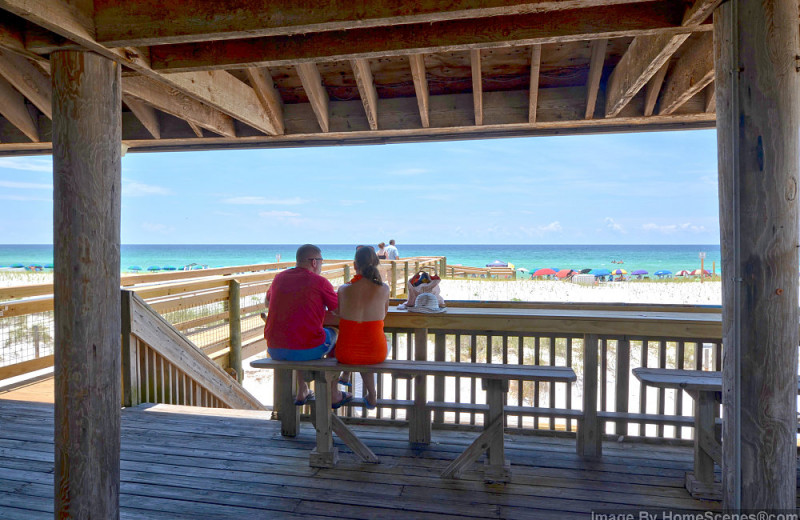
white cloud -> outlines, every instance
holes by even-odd
[[[621,225],[617,223],[610,217],[606,217],[604,223],[605,221],[606,226],[613,231],[625,234],[627,232]]]
[[[519,230],[528,236],[542,236],[547,233],[558,233],[563,231],[563,228],[559,221],[555,221],[548,224],[531,227],[526,227],[520,226]]]
[[[141,183],[130,181],[123,181],[123,185],[122,192],[123,196],[128,196],[132,197],[154,195],[167,195],[171,193],[168,189],[160,186]]]
[[[169,234],[176,230],[174,227],[161,223],[143,222],[141,226],[144,230],[151,233],[162,234]]]
[[[285,211],[271,210],[273,211],[265,211],[259,212],[258,216],[265,218],[282,218],[297,217],[301,215],[295,212]]]
[[[33,189],[52,190],[53,188],[52,184],[38,183],[19,182],[9,181],[0,181],[0,187],[8,188],[25,189]]]
[[[240,197],[233,197],[225,199],[221,202],[228,204],[243,205],[300,205],[305,204],[310,201],[299,197],[271,199],[261,196],[242,196]]]
[[[706,232],[706,228],[701,225],[696,225],[689,223],[660,225],[653,223],[646,223],[641,228],[647,231],[653,231],[665,234],[674,234],[681,231],[696,233]]]
[[[7,157],[3,158],[0,158],[0,168],[28,171],[46,172],[51,173],[53,168],[51,159],[41,159],[22,157]]]

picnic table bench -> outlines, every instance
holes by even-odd
[[[431,439],[430,411],[441,403],[427,402],[425,378],[429,376],[452,376],[480,378],[487,395],[488,410],[485,418],[483,433],[441,473],[443,478],[457,478],[486,451],[487,463],[484,474],[486,481],[507,482],[510,478],[510,465],[505,458],[503,433],[506,397],[510,380],[550,382],[572,382],[576,380],[575,372],[568,367],[447,362],[418,360],[389,360],[373,365],[342,365],[332,358],[319,360],[298,362],[262,359],[251,362],[253,368],[275,369],[277,383],[283,387],[282,395],[291,395],[291,370],[301,370],[309,373],[315,382],[315,402],[312,417],[316,431],[316,447],[310,455],[310,465],[314,467],[333,467],[338,459],[338,450],[333,445],[332,433],[336,434],[356,455],[366,462],[379,462],[377,457],[331,409],[330,381],[342,371],[359,372],[390,373],[399,378],[414,378],[414,405],[410,407],[409,422],[409,441],[415,444],[429,444]],[[295,435],[296,414],[293,402],[284,397],[277,404],[283,435]]]

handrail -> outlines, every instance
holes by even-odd
[[[122,290],[123,328],[123,405],[134,406],[143,402],[179,404],[189,404],[242,409],[267,410],[259,401],[153,309],[139,295],[127,290]]]

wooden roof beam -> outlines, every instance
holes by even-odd
[[[541,45],[533,45],[531,48],[531,61],[530,76],[529,99],[529,110],[528,121],[532,124],[536,122],[538,101],[539,80],[541,61]]]
[[[705,113],[714,113],[716,110],[716,102],[715,83],[712,83],[708,85],[705,91]]]
[[[378,130],[378,124],[377,103],[378,97],[369,63],[366,59],[351,60],[351,63],[361,100],[364,107],[368,122],[371,130]]]
[[[147,103],[162,111],[207,129],[215,133],[228,137],[236,137],[233,119],[217,110],[208,106],[165,84],[153,79],[141,76],[123,77],[122,86],[123,94]]]
[[[644,116],[649,116],[653,115],[656,102],[660,93],[666,73],[669,67],[669,62],[666,62],[651,79],[647,84],[646,89],[645,97]]]
[[[204,135],[201,127],[189,121],[187,121],[188,125],[198,138],[204,138]]]
[[[423,128],[430,128],[429,113],[429,90],[427,80],[424,58],[423,54],[414,54],[409,56],[410,67],[420,114],[421,124]]]
[[[18,91],[43,113],[47,118],[52,119],[52,87],[50,77],[39,67],[22,56],[6,50],[0,50],[0,75],[6,79]]]
[[[483,96],[482,83],[481,58],[480,49],[471,49],[470,54],[471,71],[472,75],[473,97],[475,124],[479,126],[483,125]]]
[[[154,108],[128,95],[124,95],[123,100],[128,107],[149,133],[156,139],[161,139],[160,124],[157,113]]]
[[[39,133],[37,125],[27,108],[24,97],[7,81],[0,77],[0,113],[32,141],[36,143],[40,141]]]
[[[94,0],[97,41],[109,47],[137,46],[312,33],[415,23],[426,23],[522,14],[626,3],[630,0],[498,0],[483,1],[463,0],[412,2],[399,2],[392,0],[372,0],[365,2],[326,1],[311,4],[289,0],[228,0],[221,2],[202,0],[136,0]]]
[[[672,68],[670,75],[666,78],[663,93],[660,104],[659,114],[664,115],[671,114],[692,97],[711,83],[714,78],[713,33],[707,33],[692,42]]]
[[[267,68],[250,68],[246,70],[251,85],[255,92],[275,130],[276,134],[280,135],[285,132],[284,124],[282,100],[279,93],[275,87],[271,74]]]
[[[320,127],[323,132],[329,132],[329,97],[327,92],[322,84],[322,80],[318,69],[314,63],[301,63],[296,66],[296,69]]]
[[[293,65],[304,62],[334,61],[424,53],[537,44],[667,33],[672,34],[712,30],[710,25],[689,28],[681,26],[684,10],[680,2],[668,0],[655,0],[649,2],[508,16],[499,16],[477,20],[461,20],[308,34],[155,46],[150,48],[152,67],[157,70],[186,71],[264,66]]]
[[[606,117],[616,117],[628,103],[669,60],[676,51],[688,38],[690,34],[676,34],[672,33],[649,36],[636,36],[611,75],[608,82],[606,100]],[[687,28],[698,28],[712,13],[721,0],[695,0],[692,6],[687,9],[682,18],[681,25]]]
[[[599,39],[591,41],[591,54],[589,72],[587,83],[587,98],[585,115],[585,119],[593,119],[596,106],[596,102],[602,75],[608,41],[607,39]]]

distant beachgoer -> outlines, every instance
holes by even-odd
[[[394,239],[390,239],[388,248],[386,246],[386,255],[388,260],[396,260],[400,259],[398,250],[395,244],[396,244]]]
[[[386,244],[382,242],[378,244],[378,251],[376,252],[378,260],[382,260],[387,259],[387,253],[386,248],[385,250]]]
[[[340,363],[364,365],[380,363],[386,359],[388,350],[384,329],[384,319],[388,310],[390,289],[382,280],[378,266],[379,262],[376,254],[372,247],[362,247],[355,253],[354,266],[357,273],[350,282],[339,287],[338,291],[340,326],[339,338],[334,354]],[[376,408],[377,394],[375,386],[374,373],[362,372],[362,378],[367,394],[364,398],[364,406],[368,409]]]
[[[277,273],[266,294],[265,305],[269,310],[264,331],[269,357],[278,360],[305,361],[323,358],[333,349],[338,336],[334,329],[322,327],[327,310],[332,311],[338,307],[338,297],[331,284],[326,278],[320,275],[323,261],[320,248],[309,243],[298,248],[296,255],[296,267]],[[301,371],[296,371],[298,386],[295,405],[304,405],[314,395],[310,391]],[[331,381],[331,398],[335,409],[352,400],[352,395],[338,390],[337,380]]]

